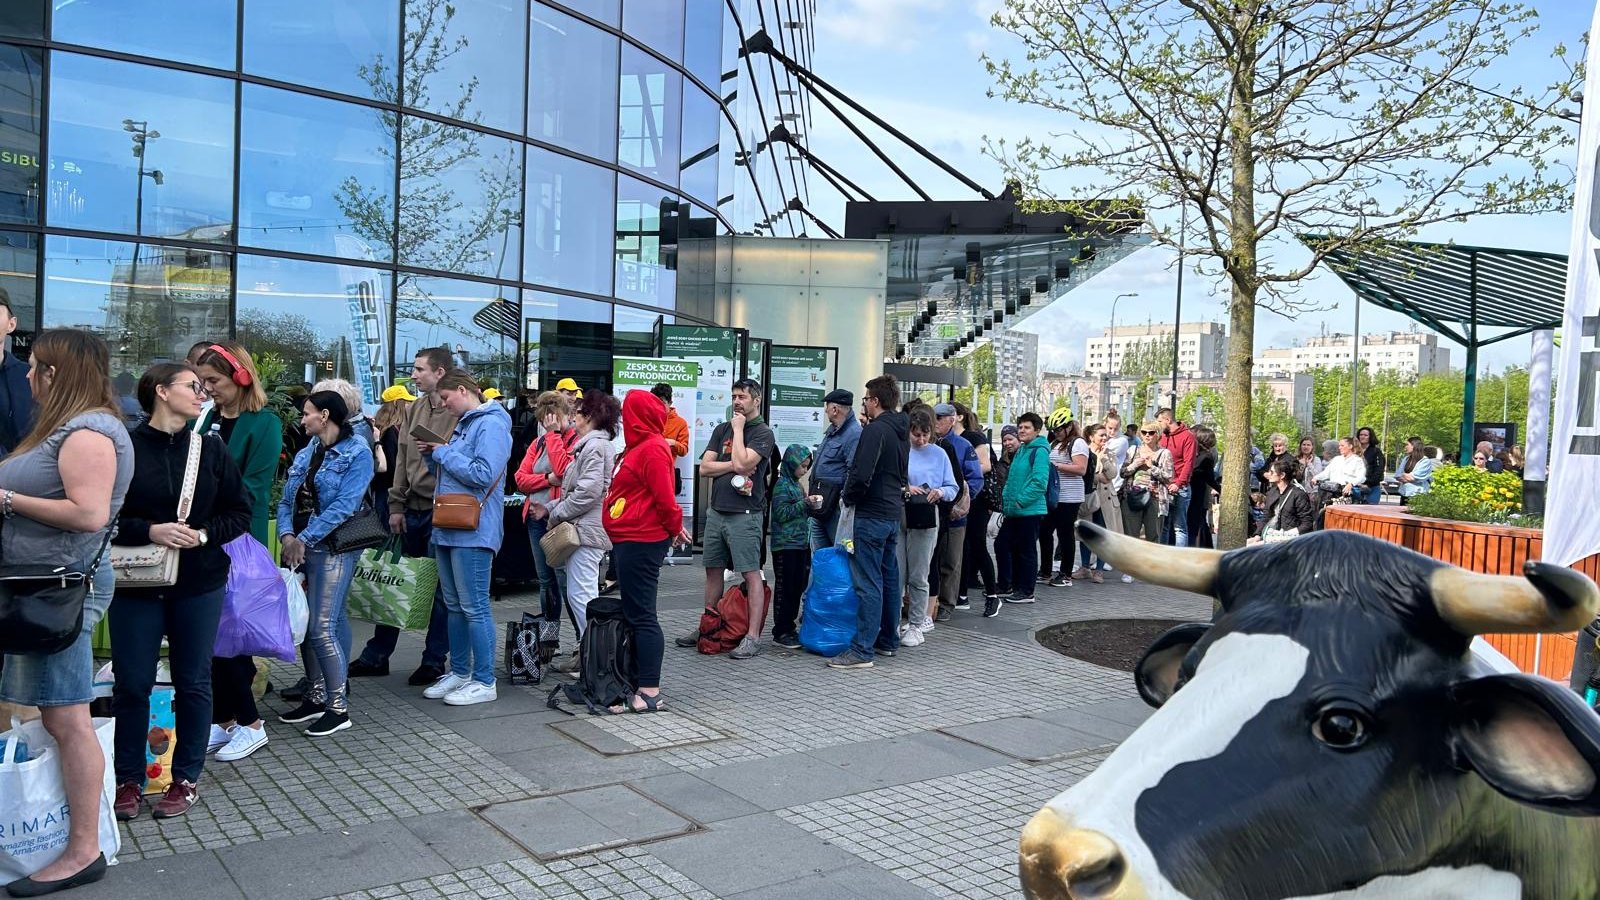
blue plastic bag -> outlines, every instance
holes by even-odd
[[[850,556],[841,546],[819,549],[813,554],[811,583],[806,593],[804,610],[800,632],[800,641],[805,650],[831,657],[848,649],[856,631],[858,600],[853,584],[850,567]]]
[[[271,657],[290,662],[295,660],[295,647],[290,626],[287,591],[279,570],[266,548],[249,534],[244,534],[223,546],[231,561],[214,651],[216,657],[230,657],[246,655]]]

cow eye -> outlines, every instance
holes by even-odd
[[[1325,745],[1338,750],[1352,750],[1364,745],[1370,733],[1370,725],[1364,713],[1353,708],[1342,706],[1329,706],[1320,712],[1312,727],[1314,736]]]

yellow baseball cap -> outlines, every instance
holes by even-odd
[[[580,388],[574,379],[570,377],[559,379],[554,389],[559,391],[564,390],[576,392],[580,392]]]
[[[413,394],[403,385],[397,384],[385,389],[380,396],[380,400],[385,403],[399,400],[414,401],[418,398]]]
[[[484,391],[484,396],[486,400],[496,400],[503,396],[501,392],[496,388],[490,387]]]

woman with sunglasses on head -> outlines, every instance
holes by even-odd
[[[1169,498],[1168,486],[1174,475],[1172,454],[1158,445],[1162,428],[1159,422],[1152,420],[1144,423],[1139,430],[1141,442],[1135,451],[1131,451],[1122,469],[1122,516],[1126,534],[1155,543],[1161,543],[1162,524]],[[1125,584],[1133,582],[1132,576],[1124,573],[1121,579]]]
[[[199,352],[194,369],[214,405],[200,417],[199,431],[216,435],[224,442],[238,470],[253,511],[248,532],[264,546],[269,545],[270,491],[277,473],[283,445],[283,423],[268,407],[268,396],[249,353],[240,343],[218,340]],[[212,723],[207,748],[220,761],[234,761],[245,758],[267,743],[267,734],[259,714],[252,688],[257,666],[250,655],[214,658],[212,664]]]
[[[0,545],[5,560],[66,565],[84,573],[99,560],[133,474],[133,451],[110,377],[108,346],[96,336],[76,329],[49,329],[38,335],[33,344],[27,377],[35,402],[32,428],[0,465]],[[0,681],[0,700],[40,708],[43,727],[57,744],[69,823],[68,841],[54,861],[29,876],[5,885],[12,896],[38,896],[99,881],[108,867],[99,847],[97,814],[104,789],[104,757],[90,714],[94,668],[91,634],[112,598],[115,574],[110,564],[99,564],[83,603],[83,625],[75,642],[56,653],[6,653]]]
[[[348,654],[339,639],[339,628],[360,551],[335,552],[326,544],[329,535],[359,510],[373,475],[373,457],[367,439],[352,432],[344,399],[334,390],[311,393],[303,402],[301,422],[312,441],[297,454],[289,469],[276,515],[283,564],[292,569],[304,566],[310,617],[306,641],[311,652],[301,654],[309,687],[299,707],[278,717],[283,723],[294,724],[315,720],[305,733],[313,737],[327,736],[350,727],[347,691]]]
[[[190,508],[179,515],[193,439],[188,423],[198,415],[206,392],[194,367],[178,363],[159,363],[144,372],[136,393],[147,419],[133,430],[134,476],[119,516],[115,544],[129,546],[153,544],[178,552],[178,577],[172,586],[119,587],[108,613],[115,681],[111,700],[115,719],[116,817],[127,821],[139,815],[145,784],[149,705],[163,638],[167,641],[175,696],[176,734],[171,784],[152,810],[155,819],[182,816],[198,799],[197,784],[204,764],[212,715],[212,655],[231,562],[223,546],[248,530],[253,510],[236,465],[221,437],[203,435]]]

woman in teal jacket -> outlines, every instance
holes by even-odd
[[[510,415],[496,402],[487,399],[472,378],[464,372],[451,372],[440,379],[435,391],[449,409],[460,417],[448,444],[418,443],[430,459],[429,466],[436,474],[435,499],[444,494],[466,494],[480,504],[476,529],[433,528],[431,539],[448,623],[450,671],[423,692],[426,698],[443,700],[447,705],[469,705],[496,700],[495,627],[490,607],[490,587],[493,557],[502,543],[504,518],[502,485],[512,447]]]
[[[1017,424],[1020,447],[1011,462],[1002,496],[1005,533],[996,541],[996,548],[1007,546],[1011,555],[1011,573],[1014,584],[1001,587],[1007,603],[1034,603],[1035,574],[1038,570],[1038,539],[1039,529],[1047,510],[1046,497],[1051,470],[1048,440],[1042,435],[1043,421],[1036,413],[1028,412],[1019,416]]]
[[[241,475],[243,486],[252,509],[249,533],[265,546],[269,543],[270,490],[278,470],[283,441],[282,420],[267,407],[268,398],[249,352],[237,342],[221,341],[210,345],[197,359],[196,372],[215,403],[198,424],[202,433],[215,433],[224,440]],[[257,708],[252,688],[257,669],[253,657],[248,656],[216,657],[212,660],[213,723],[207,749],[220,761],[229,762],[245,758],[267,743],[267,734]]]

